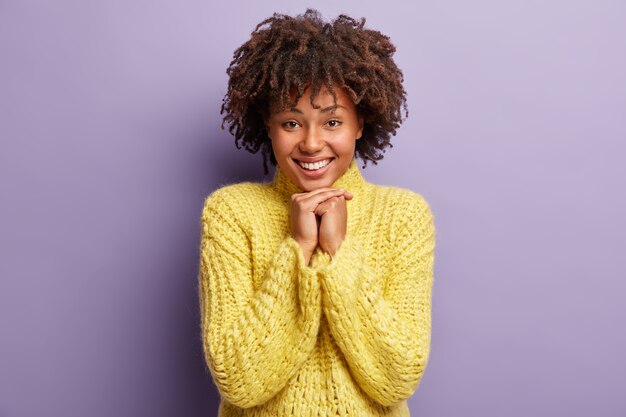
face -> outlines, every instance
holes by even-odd
[[[305,192],[311,191],[322,187],[329,187],[346,171],[354,156],[356,141],[361,137],[363,129],[363,119],[358,116],[355,104],[343,88],[335,89],[337,98],[336,105],[332,95],[327,89],[322,88],[316,97],[315,102],[320,108],[313,108],[310,102],[310,87],[300,99],[294,108],[286,109],[279,112],[272,112],[266,124],[276,160],[281,170]]]

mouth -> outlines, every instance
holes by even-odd
[[[301,168],[307,171],[317,171],[322,169],[329,165],[332,162],[333,158],[328,158],[326,159],[320,160],[313,162],[306,162],[298,160],[294,160]]]
[[[327,158],[325,159],[321,159],[314,161],[306,162],[294,159],[295,165],[297,165],[299,173],[310,180],[315,180],[323,178],[332,166],[333,164],[334,158]]]

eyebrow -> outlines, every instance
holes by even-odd
[[[336,105],[332,105],[324,108],[320,110],[321,113],[325,113],[334,112],[336,109],[341,108],[346,109],[346,107],[338,104]],[[295,107],[292,107],[287,111],[302,114],[304,113],[299,109]]]

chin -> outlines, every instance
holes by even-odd
[[[300,182],[299,186],[304,192],[308,192],[313,191],[320,188],[330,188],[334,182],[323,181],[317,182],[305,181],[307,182],[301,183]]]

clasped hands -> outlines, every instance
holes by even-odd
[[[347,227],[347,207],[346,200],[352,199],[353,195],[346,190],[325,187],[308,192],[292,194],[290,219],[292,236],[301,247],[307,266],[312,255],[318,245],[327,254],[334,255],[345,238]]]

